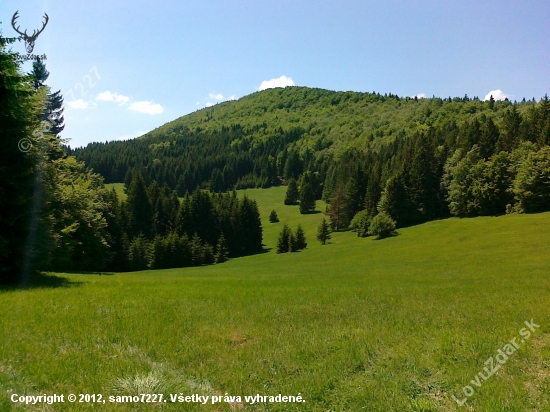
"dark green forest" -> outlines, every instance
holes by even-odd
[[[299,87],[266,90],[189,114],[130,141],[91,144],[77,150],[63,144],[63,96],[47,87],[48,72],[42,61],[34,62],[32,73],[24,74],[6,44],[0,44],[0,130],[6,146],[0,160],[0,270],[2,282],[22,282],[36,270],[69,271],[118,271],[152,269],[221,263],[232,257],[262,252],[262,227],[256,202],[246,197],[238,198],[234,189],[288,185],[285,204],[299,204],[301,214],[314,212],[316,199],[328,202],[326,213],[332,230],[355,230],[360,237],[375,233],[369,226],[390,219],[389,226],[403,227],[441,218],[550,211],[550,103],[547,96],[517,102],[461,97],[417,99],[392,94],[339,92]],[[280,252],[299,250],[290,230],[282,236]],[[124,182],[127,199],[120,200],[114,191],[106,190],[104,183]]]
[[[0,282],[26,285],[37,271],[84,271],[115,270],[120,271],[192,266],[224,262],[230,257],[262,252],[262,226],[256,202],[246,197],[238,198],[235,192],[223,194],[198,189],[179,200],[174,190],[153,180],[146,183],[139,172],[135,172],[128,183],[126,201],[119,200],[115,191],[105,189],[103,177],[66,152],[61,135],[64,128],[62,92],[52,92],[46,83],[49,74],[43,61],[35,60],[31,73],[22,73],[15,54],[6,50],[6,41],[0,38],[0,132],[6,146],[0,155]]]
[[[201,110],[173,121],[133,141],[91,144],[68,152],[105,177],[106,182],[130,182],[134,173],[140,173],[148,183],[155,181],[176,191],[180,197],[199,188],[219,192],[235,189],[289,184],[286,204],[301,204],[304,214],[311,210],[316,198],[329,202],[328,214],[334,230],[347,228],[357,213],[363,211],[363,226],[380,211],[386,212],[402,227],[451,216],[497,215],[509,212],[538,212],[550,209],[550,190],[549,183],[550,103],[546,95],[537,102],[534,98],[518,102],[487,100],[467,97],[416,99],[392,94],[340,92],[300,87],[267,90]]]

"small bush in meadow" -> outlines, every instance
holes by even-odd
[[[390,236],[394,231],[396,227],[396,223],[389,215],[384,212],[381,212],[373,218],[370,224],[368,234],[376,236],[380,239]]]

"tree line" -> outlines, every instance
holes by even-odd
[[[228,258],[256,253],[262,250],[262,235],[263,231],[257,203],[245,195],[242,199],[238,198],[236,192],[216,194],[203,190],[196,190],[192,194],[186,193],[181,202],[175,191],[169,189],[167,185],[161,186],[155,181],[147,186],[142,176],[137,173],[127,189],[127,200],[120,201],[114,189],[109,193],[111,207],[108,213],[109,248],[106,254],[109,258],[105,265],[106,269],[120,271],[182,267],[225,262]]]
[[[262,229],[257,203],[246,197],[238,198],[235,192],[223,195],[195,189],[192,194],[185,192],[180,200],[175,191],[153,180],[147,183],[138,171],[132,173],[127,186],[127,200],[119,200],[116,192],[105,189],[104,178],[67,152],[60,135],[64,128],[63,97],[60,91],[53,92],[46,84],[49,74],[40,58],[34,62],[31,73],[22,73],[15,54],[6,50],[6,41],[0,37],[0,131],[5,144],[0,157],[0,283],[27,284],[36,271],[64,271],[135,270],[190,266],[224,262],[230,257],[255,253],[262,250]]]

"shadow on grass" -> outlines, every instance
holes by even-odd
[[[15,284],[0,284],[0,291],[20,290],[24,290],[42,288],[66,288],[79,286],[83,283],[72,281],[64,277],[48,273],[38,272],[28,279]]]
[[[400,233],[398,232],[393,232],[393,233],[387,236],[383,237],[375,237],[374,240],[382,240],[395,237],[400,236]]]
[[[108,276],[112,276],[115,274],[111,272],[95,272],[77,271],[73,271],[71,272],[67,272],[67,274],[89,275]]]

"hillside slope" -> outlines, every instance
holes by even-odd
[[[193,182],[188,185],[208,185],[226,165],[235,165],[226,178],[230,187],[249,173],[258,178],[264,171],[270,180],[265,184],[270,187],[274,182],[273,177],[284,175],[285,151],[297,152],[300,158],[329,159],[338,159],[352,148],[361,152],[376,151],[397,137],[404,138],[414,136],[431,128],[439,129],[451,126],[458,129],[475,119],[482,121],[490,117],[498,127],[502,127],[505,110],[511,106],[510,102],[483,102],[476,98],[450,98],[417,99],[372,93],[340,92],[302,87],[286,87],[257,92],[235,101],[227,101],[178,118],[136,139],[121,142],[95,143],[70,152],[105,177],[107,183],[123,182],[129,170],[136,169],[162,184],[166,183],[175,189],[180,178],[192,166],[201,173],[189,177]],[[517,104],[518,113],[523,116],[536,105],[533,101]],[[270,175],[268,163],[269,155],[278,161],[276,171]],[[255,181],[248,187],[263,184]]]
[[[550,256],[547,249],[550,213],[442,220],[400,230],[398,236],[382,240],[357,238],[353,232],[337,233],[326,247],[315,241],[312,231],[322,214],[307,215],[307,222],[294,206],[282,206],[282,188],[247,190],[258,202],[265,228],[265,243],[271,249],[282,224],[303,222],[309,246],[303,252],[277,255],[273,251],[204,267],[107,275],[87,274],[52,274],[35,290],[1,290],[0,309],[0,389],[17,393],[101,393],[105,395],[144,393],[224,394],[235,395],[303,395],[305,404],[246,405],[186,405],[186,410],[262,410],[285,411],[295,406],[304,411],[337,410],[459,411],[468,407],[476,411],[506,410],[511,412],[546,411],[550,408],[547,362],[550,351],[548,315]],[[451,398],[464,399],[463,389],[486,366],[484,362],[513,338],[532,319],[540,326],[490,379],[482,382],[462,408]],[[88,404],[56,404],[56,411],[92,410]],[[118,404],[116,410],[150,410],[149,404]],[[276,208],[282,222],[267,224],[267,212]],[[5,395],[0,395],[0,406],[8,410],[12,406]],[[162,410],[181,410],[182,405],[167,402]]]

